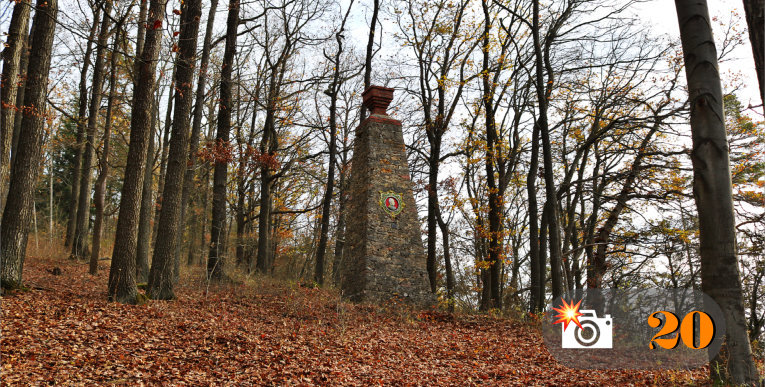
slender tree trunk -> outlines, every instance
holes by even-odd
[[[101,239],[103,232],[105,198],[106,190],[106,182],[109,171],[108,158],[110,150],[110,141],[114,104],[116,99],[118,51],[122,25],[116,27],[117,31],[113,39],[113,47],[111,55],[110,64],[109,93],[108,98],[101,153],[99,160],[99,174],[97,178],[95,186],[94,201],[96,211],[93,230],[92,247],[89,268],[89,273],[93,275],[97,274],[101,243]]]
[[[756,71],[759,83],[759,87],[761,99],[761,103],[765,104],[765,0],[743,0],[750,40],[752,48]]]
[[[143,49],[145,41],[145,37],[147,28],[146,18],[147,20],[148,8],[149,0],[139,0],[140,3],[139,12],[137,23],[137,32],[136,43],[134,71],[135,72],[134,77],[137,73],[139,69],[135,66],[138,62],[137,59],[140,58],[143,53]]]
[[[501,309],[500,286],[501,277],[500,275],[503,262],[502,241],[502,221],[501,216],[503,209],[503,202],[495,176],[495,164],[498,142],[493,101],[493,93],[490,92],[492,80],[490,78],[489,65],[489,56],[491,23],[488,0],[483,0],[482,4],[484,15],[484,40],[482,49],[483,53],[483,75],[482,75],[484,99],[486,135],[487,140],[486,147],[486,158],[485,162],[489,207],[489,274],[491,301],[490,307]]]
[[[236,53],[237,29],[239,22],[240,5],[239,0],[229,0],[226,37],[224,54],[221,73],[220,98],[220,107],[218,115],[216,142],[216,148],[220,150],[228,148],[231,125],[232,91],[232,75],[234,60]],[[219,281],[222,277],[222,269],[223,263],[222,258],[225,254],[225,248],[223,244],[226,214],[226,190],[228,161],[216,156],[214,171],[213,204],[212,212],[211,233],[207,270],[208,278]]]
[[[537,118],[540,130],[543,152],[545,187],[547,205],[551,205],[548,227],[550,250],[550,262],[553,300],[558,298],[562,293],[561,256],[561,245],[558,218],[558,212],[557,197],[554,182],[554,172],[552,162],[552,154],[547,117],[547,89],[543,74],[543,55],[540,40],[539,11],[539,0],[533,0],[533,25],[532,30],[534,42],[536,65],[535,80],[536,84],[539,113]]]
[[[246,224],[245,213],[245,199],[247,192],[245,181],[245,173],[246,163],[243,145],[243,140],[241,136],[241,126],[237,126],[237,140],[239,151],[239,164],[236,171],[237,193],[237,203],[235,208],[236,212],[235,216],[236,228],[236,265],[240,266],[244,263],[245,257],[245,245],[244,236]]]
[[[342,167],[341,167],[338,184],[339,196],[337,228],[335,242],[333,268],[333,281],[335,284],[339,284],[339,278],[340,268],[343,263],[343,254],[345,238],[346,212],[345,214],[345,174]]]
[[[0,285],[5,289],[19,288],[22,283],[22,276],[28,233],[28,229],[34,198],[34,187],[37,179],[42,153],[44,132],[47,89],[51,61],[52,47],[58,9],[57,0],[38,0],[32,27],[30,62],[23,109],[23,131],[19,139],[18,152],[10,173],[10,186],[0,229]]]
[[[154,208],[154,221],[151,234],[151,246],[155,245],[159,222],[157,220],[159,219],[163,201],[163,195],[169,148],[169,141],[171,130],[172,130],[174,97],[176,93],[176,85],[177,67],[174,66],[173,69],[171,81],[169,88],[166,113],[161,134],[161,144],[159,160],[160,167],[156,198],[156,204]]]
[[[331,99],[330,103],[329,120],[330,137],[329,152],[329,163],[327,181],[322,206],[322,213],[319,243],[317,249],[316,263],[314,277],[314,281],[320,285],[324,284],[325,257],[327,249],[331,203],[334,189],[336,156],[337,152],[337,94],[342,84],[340,77],[340,58],[343,51],[343,33],[345,29],[345,23],[353,2],[351,2],[340,29],[336,35],[336,39],[338,47],[334,57],[334,71],[329,95]]]
[[[726,319],[726,341],[722,352],[710,364],[711,376],[736,384],[755,384],[760,382],[757,367],[753,360],[747,330],[736,248],[735,217],[733,207],[728,145],[725,128],[722,91],[717,62],[717,57],[706,0],[675,0],[684,56],[691,110],[690,119],[693,149],[691,155],[694,174],[693,188],[699,219],[702,290],[718,303]]]
[[[147,283],[149,271],[149,259],[151,244],[151,235],[152,231],[151,222],[154,211],[153,188],[154,186],[153,173],[156,162],[155,137],[154,132],[158,120],[157,101],[155,98],[151,107],[150,132],[147,154],[146,167],[141,181],[142,187],[142,191],[139,214],[139,219],[137,235],[137,248],[135,256],[136,264],[136,281],[139,283]]]
[[[211,213],[207,210],[210,206],[210,200],[211,192],[210,181],[212,165],[209,161],[205,160],[202,164],[202,173],[200,177],[201,196],[200,211],[194,213],[191,224],[196,227],[197,234],[192,231],[192,235],[199,235],[200,237],[191,239],[189,254],[189,263],[195,262],[203,263],[203,254],[210,252],[207,240],[209,220]],[[214,137],[216,127],[217,119],[215,115],[217,104],[212,100],[207,104],[209,125],[205,138],[209,141]],[[199,241],[198,248],[194,249],[194,241]]]
[[[431,292],[436,294],[437,288],[437,259],[436,254],[437,232],[437,224],[436,213],[438,210],[438,176],[440,163],[441,139],[440,128],[431,125],[427,132],[430,145],[429,149],[428,166],[428,179],[427,192],[428,196],[427,219],[427,249],[426,266]]]
[[[261,168],[261,179],[260,206],[258,232],[258,246],[256,262],[257,270],[262,273],[266,274],[271,272],[270,260],[271,248],[270,249],[271,221],[271,175],[267,166],[263,165]]]
[[[8,31],[8,37],[5,48],[2,52],[3,60],[2,78],[0,78],[0,211],[3,211],[9,185],[11,164],[11,152],[15,114],[18,109],[16,105],[19,83],[20,68],[22,53],[28,34],[28,22],[30,14],[31,4],[26,1],[17,1],[14,6]],[[2,212],[0,212],[0,220],[2,217]]]
[[[538,269],[541,274],[540,278],[541,284],[541,297],[545,296],[547,277],[546,273],[548,253],[548,236],[550,212],[550,207],[545,203],[543,207],[540,224],[539,237],[539,265]],[[543,297],[540,307],[541,310],[545,310],[544,299]],[[557,299],[553,299],[553,303],[557,301]]]
[[[456,283],[452,266],[450,246],[450,242],[448,225],[446,223],[443,219],[440,208],[437,208],[437,216],[438,224],[442,234],[442,241],[444,253],[444,260],[446,276],[446,280],[447,298],[449,305],[448,307],[450,312],[454,312],[454,291]]]
[[[186,226],[186,220],[187,208],[190,201],[192,191],[194,187],[194,177],[196,173],[196,155],[200,139],[202,118],[204,106],[206,84],[213,29],[218,0],[211,0],[208,16],[200,63],[199,75],[195,97],[192,128],[189,146],[189,150],[188,169],[184,176],[184,181],[179,222],[181,229],[177,237],[181,239],[183,235],[183,230]],[[190,247],[188,263],[192,265],[193,247]],[[179,239],[177,257],[180,259],[180,251],[181,243]],[[193,222],[188,222],[190,227],[193,227]],[[193,240],[197,238],[190,238]]]
[[[88,71],[91,65],[90,58],[92,54],[94,40],[98,31],[99,19],[101,8],[96,6],[93,23],[86,45],[85,54],[83,58],[83,63],[80,75],[78,108],[76,141],[75,148],[75,158],[72,166],[71,195],[70,208],[65,240],[65,247],[69,247],[73,244],[76,231],[77,221],[77,214],[79,207],[81,175],[82,171],[82,159],[84,151],[84,146],[87,122],[85,117],[88,107],[87,100],[88,102]]]
[[[48,245],[52,247],[53,241],[53,224],[54,220],[53,193],[53,159],[52,155],[49,155],[48,173],[49,193],[49,214],[48,241]]]
[[[155,151],[154,146],[154,131],[156,127],[157,118],[157,97],[150,102],[152,102],[150,109],[151,113],[149,142],[148,146],[146,162],[147,166],[141,178],[142,189],[139,216],[137,243],[135,258],[136,280],[139,284],[148,282],[148,257],[150,245],[149,240],[151,236],[149,231],[150,227],[153,202],[153,177],[154,155]],[[140,0],[141,4],[139,14],[135,61],[134,66],[134,90],[137,83],[140,63],[138,59],[142,56],[146,32],[147,28],[148,0]]]
[[[31,42],[31,31],[28,31],[27,38],[23,40],[23,47],[19,69],[17,94],[15,102],[15,106],[23,106],[24,94],[26,89],[25,84],[27,76],[27,71],[30,53],[29,46]],[[13,129],[10,165],[11,168],[12,166],[16,155],[23,118],[22,109],[17,109],[15,115],[13,122]]]
[[[98,36],[96,51],[96,60],[94,65],[92,87],[92,95],[89,104],[87,127],[87,136],[82,160],[80,189],[78,202],[77,219],[71,254],[73,258],[78,259],[85,258],[87,248],[86,244],[90,214],[90,200],[93,158],[95,151],[95,140],[98,118],[98,114],[101,105],[105,63],[106,47],[108,43],[109,27],[111,16],[112,0],[105,0],[102,22]]]
[[[192,98],[192,84],[195,70],[197,39],[201,14],[201,0],[186,0],[181,6],[181,29],[179,39],[179,49],[176,61],[176,83],[177,87],[175,109],[163,195],[162,209],[159,215],[158,228],[148,285],[149,295],[155,299],[169,300],[175,298],[173,286],[174,282],[173,273],[177,243],[179,243],[181,198],[188,157],[190,114]]]
[[[144,172],[147,167],[147,149],[151,134],[150,122],[156,66],[162,35],[161,25],[165,14],[165,0],[151,0],[148,13],[148,25],[144,47],[141,57],[136,59],[137,72],[135,88],[132,105],[130,144],[128,151],[115,239],[108,284],[108,300],[131,304],[136,302],[135,261],[137,242],[137,231],[140,201],[143,187],[142,180]]]
[[[372,17],[370,23],[370,28],[366,50],[365,58],[364,85],[364,91],[371,86],[371,81],[372,61],[374,53],[374,46],[376,26],[378,21],[379,7],[379,0],[373,0],[373,8]],[[360,120],[364,120],[367,115],[366,107],[362,105],[361,109]]]
[[[531,302],[530,311],[535,313],[540,312],[544,309],[545,277],[544,265],[540,265],[539,228],[537,193],[536,183],[539,166],[539,127],[536,122],[533,127],[531,157],[527,180],[528,209],[529,217],[529,246],[530,268],[530,283],[531,293],[530,298]]]

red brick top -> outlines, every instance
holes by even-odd
[[[372,85],[364,91],[362,95],[363,99],[363,105],[370,110],[372,115],[383,115],[387,116],[386,110],[393,98],[393,93],[394,89],[385,87]]]

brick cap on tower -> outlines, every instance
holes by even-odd
[[[393,98],[394,89],[374,85],[370,85],[362,94],[363,102],[363,106],[367,108],[371,111],[371,115],[377,115],[388,116],[386,110]]]

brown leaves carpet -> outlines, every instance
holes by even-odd
[[[598,371],[569,369],[557,364],[544,347],[538,329],[531,324],[481,316],[451,315],[436,311],[418,312],[391,306],[367,306],[342,303],[335,293],[262,279],[208,287],[200,270],[185,272],[178,288],[176,302],[152,301],[145,305],[133,306],[106,302],[107,261],[102,261],[98,276],[90,276],[84,263],[30,257],[25,264],[25,283],[34,289],[2,297],[0,364],[2,385],[278,385],[426,385],[546,385],[551,386],[574,385],[705,385],[707,371],[634,371],[628,370]],[[56,276],[49,271],[59,266],[63,273]]]

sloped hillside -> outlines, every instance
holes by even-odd
[[[2,380],[4,385],[38,384],[211,385],[592,385],[705,385],[707,372],[703,369],[687,372],[586,371],[569,369],[557,364],[543,347],[538,330],[530,324],[479,316],[454,316],[434,311],[410,311],[394,306],[362,306],[344,303],[331,291],[280,285],[268,280],[248,280],[238,284],[211,286],[200,280],[201,272],[184,273],[176,302],[151,301],[137,307],[106,302],[106,260],[97,278],[87,274],[87,265],[69,261],[29,258],[24,277],[32,290],[2,297]],[[61,275],[51,274],[54,267],[61,268]]]

